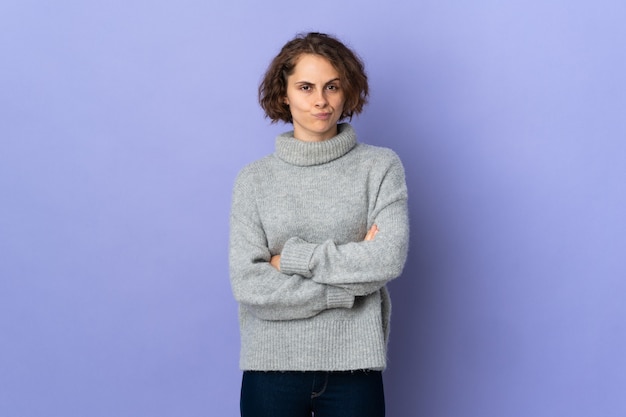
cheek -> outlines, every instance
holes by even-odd
[[[343,95],[336,97],[335,103],[335,107],[339,108],[343,108],[345,105],[345,99]]]
[[[309,106],[306,100],[301,97],[294,97],[296,98],[292,98],[289,102],[290,107],[292,111],[296,110],[295,111],[308,108]]]

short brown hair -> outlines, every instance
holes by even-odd
[[[323,33],[312,32],[305,34],[300,34],[284,45],[280,52],[271,62],[259,87],[259,102],[266,115],[274,123],[279,121],[292,122],[292,116],[288,105],[283,102],[287,92],[287,77],[293,73],[298,59],[302,54],[312,54],[327,58],[340,75],[341,85],[345,95],[344,111],[341,118],[351,118],[355,114],[361,113],[366,102],[369,92],[368,82],[363,63],[357,55],[340,41],[334,37]]]

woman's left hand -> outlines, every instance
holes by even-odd
[[[272,256],[270,261],[271,265],[277,269],[279,272],[280,270],[280,255],[276,255]]]

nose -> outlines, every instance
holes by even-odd
[[[320,108],[324,108],[327,104],[328,103],[325,91],[326,90],[322,89],[320,91],[319,89],[315,97],[315,103],[316,107]]]

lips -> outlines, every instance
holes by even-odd
[[[330,118],[331,114],[332,113],[317,113],[319,114],[314,114],[314,117],[321,120],[326,120]]]

